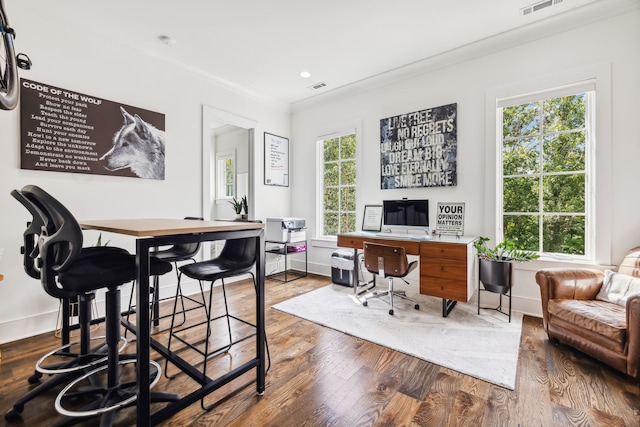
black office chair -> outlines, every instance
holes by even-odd
[[[225,280],[229,278],[247,274],[251,276],[255,290],[256,282],[252,269],[256,261],[256,238],[243,238],[238,239],[227,240],[219,256],[210,260],[184,265],[180,267],[181,272],[192,279],[210,282],[207,320],[181,328],[176,330],[172,321],[167,348],[171,349],[172,339],[176,339],[185,345],[181,350],[189,348],[203,356],[203,375],[206,376],[207,366],[207,360],[227,352],[232,346],[257,335],[257,331],[234,340],[231,325],[231,318],[256,329],[256,325],[229,313]],[[225,317],[228,334],[228,342],[215,350],[210,350],[211,322]],[[213,286],[216,280],[221,280],[225,310],[223,314],[211,319],[213,311]],[[192,329],[206,324],[205,338],[192,343],[188,341]],[[201,405],[204,410],[210,409],[214,405],[206,406],[202,398]],[[267,343],[266,348],[268,361],[267,371],[270,364],[270,355]],[[200,349],[204,343],[204,350]]]
[[[177,325],[179,326],[187,322],[186,313],[199,308],[204,308],[206,314],[206,301],[201,280],[199,282],[201,301],[182,293],[181,282],[182,273],[178,267],[178,263],[186,261],[196,262],[194,258],[200,249],[200,242],[194,243],[176,244],[166,248],[162,248],[152,252],[150,255],[154,258],[168,262],[173,263],[175,268],[177,280],[177,284],[175,297],[170,297],[160,298],[159,277],[155,275],[153,285],[151,288],[152,298],[152,311],[150,319],[154,327],[158,327],[162,319],[172,317],[177,313],[182,314],[182,321]],[[174,299],[174,305],[173,314],[160,315],[160,303],[170,299]],[[135,293],[135,283],[130,296],[128,315],[136,310],[133,302],[133,297]],[[203,220],[203,217],[185,217],[184,220]],[[154,333],[160,333],[169,329],[154,330]],[[190,301],[192,306],[185,305],[185,300]],[[177,308],[178,300],[181,308]]]
[[[61,299],[62,315],[61,335],[62,346],[47,353],[37,361],[34,374],[27,379],[30,384],[37,384],[44,374],[53,376],[45,382],[32,389],[15,402],[13,407],[4,417],[9,421],[18,419],[23,411],[26,403],[56,387],[69,382],[81,374],[85,370],[105,363],[107,359],[106,346],[104,342],[104,336],[96,337],[90,337],[91,313],[91,304],[94,299],[94,293],[86,293],[80,297],[76,292],[68,292],[61,289],[51,296]],[[32,278],[40,280],[41,276],[40,270],[36,265],[36,259],[40,253],[37,243],[44,226],[49,234],[55,233],[55,225],[48,218],[37,200],[29,200],[21,191],[13,190],[10,194],[23,205],[32,215],[32,219],[27,224],[27,228],[23,234],[23,244],[21,250],[25,272]],[[78,341],[70,342],[70,336],[71,326],[69,322],[71,301],[77,301],[80,334]],[[84,258],[111,253],[128,253],[122,249],[111,247],[90,247],[82,249],[80,257]],[[121,340],[119,350],[124,348],[126,341]]]
[[[364,296],[363,306],[367,306],[369,299],[375,298],[388,297],[388,302],[391,307],[389,311],[390,316],[394,314],[394,297],[398,297],[413,302],[416,310],[420,308],[417,300],[407,297],[405,291],[395,291],[393,285],[393,278],[404,278],[418,266],[418,261],[413,261],[409,264],[406,254],[405,249],[401,247],[365,242],[364,245],[364,261],[365,267],[369,272],[382,278],[388,277],[388,290],[384,291],[374,291]]]
[[[124,250],[115,250],[82,256],[83,237],[81,228],[71,213],[57,200],[37,186],[25,186],[20,192],[43,212],[43,223],[50,224],[49,228],[43,226],[38,243],[39,252],[37,261],[42,284],[49,294],[58,298],[76,295],[80,301],[89,300],[97,289],[106,288],[106,331],[107,363],[91,370],[85,370],[82,375],[71,381],[56,398],[55,407],[58,412],[67,417],[56,425],[71,425],[82,422],[84,418],[100,415],[103,427],[111,424],[117,410],[135,403],[137,388],[134,371],[133,380],[125,365],[135,367],[135,356],[120,356],[118,346],[121,341],[120,322],[120,286],[135,279],[136,275],[135,257]],[[171,272],[171,264],[163,261],[150,259],[150,271],[153,275]],[[178,395],[167,393],[154,393],[154,401],[170,401],[178,399]],[[152,386],[159,379],[161,370],[158,364],[152,360]],[[90,310],[85,310],[85,315],[90,316]],[[125,375],[130,376],[124,381]]]

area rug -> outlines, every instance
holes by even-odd
[[[330,285],[276,304],[273,308],[313,322],[419,358],[512,390],[515,386],[522,322],[522,313],[513,312],[511,324],[508,317],[493,310],[483,310],[477,315],[477,305],[458,303],[446,318],[442,318],[442,299],[421,295],[409,295],[419,300],[420,310],[415,310],[412,303],[397,301],[394,315],[388,315],[389,305],[378,299],[369,300],[368,307],[362,306],[353,294],[353,289],[335,285]]]

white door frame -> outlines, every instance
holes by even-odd
[[[255,134],[254,130],[259,123],[254,120],[243,117],[203,104],[202,109],[202,217],[206,220],[211,220],[211,202],[214,195],[212,195],[211,182],[212,177],[211,170],[211,137],[212,129],[224,125],[231,125],[249,130],[249,165],[248,169],[249,173],[248,179],[249,187],[248,191],[249,209],[249,214],[252,218],[254,214],[255,186],[255,166],[254,162],[255,154]],[[203,253],[210,253],[206,251]]]

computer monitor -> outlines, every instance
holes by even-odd
[[[429,228],[429,201],[426,199],[417,199],[413,200],[403,199],[401,200],[387,200],[383,201],[383,222],[385,226],[396,228]]]

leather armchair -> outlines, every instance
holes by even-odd
[[[595,299],[602,286],[605,276],[602,271],[589,269],[567,268],[550,268],[541,270],[536,273],[536,280],[540,288],[544,327],[550,340],[561,341],[634,378],[640,379],[640,294],[629,296],[625,306]],[[629,252],[618,269],[618,273],[640,278],[640,246]]]

